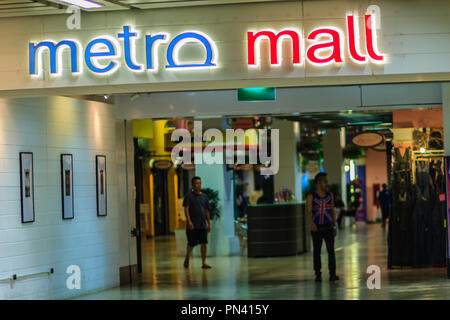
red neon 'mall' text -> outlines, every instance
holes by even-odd
[[[321,65],[325,65],[331,63],[340,63],[344,62],[344,40],[347,40],[347,47],[350,58],[357,63],[367,63],[369,60],[373,62],[380,63],[385,62],[385,56],[378,52],[377,45],[375,20],[373,15],[365,15],[365,37],[366,49],[368,57],[359,52],[359,28],[355,22],[356,18],[352,15],[348,15],[346,20],[347,28],[347,39],[339,29],[332,27],[324,27],[315,29],[308,34],[307,40],[311,43],[307,49],[305,45],[305,40],[301,38],[301,33],[293,29],[285,29],[277,33],[271,30],[262,30],[257,32],[247,31],[248,59],[248,66],[257,66],[260,62],[257,57],[257,50],[260,50],[260,42],[257,40],[268,39],[270,43],[270,65],[278,65],[281,53],[280,39],[287,38],[291,40],[292,44],[292,64],[302,64],[301,48],[306,49],[306,60],[312,64]]]

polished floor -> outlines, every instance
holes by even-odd
[[[336,254],[338,274],[341,280],[330,284],[327,274],[327,257],[324,243],[322,251],[322,260],[324,279],[321,283],[314,282],[314,273],[312,269],[312,252],[290,257],[268,258],[247,258],[244,251],[242,256],[226,257],[210,257],[207,262],[214,267],[209,270],[201,269],[201,258],[193,258],[189,269],[182,268],[183,258],[176,255],[176,245],[174,236],[146,240],[143,246],[144,261],[142,279],[139,283],[79,297],[79,299],[227,299],[235,300],[242,299],[280,299],[284,300],[297,299],[450,299],[450,280],[447,280],[446,268],[387,270],[386,255],[387,249],[386,234],[379,224],[368,225],[362,224],[353,226],[339,232],[336,241]],[[368,275],[367,268],[371,265],[378,265],[381,270],[381,289],[368,289],[367,284]]]

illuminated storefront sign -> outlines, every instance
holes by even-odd
[[[276,33],[272,30],[265,29],[257,32],[249,31],[247,34],[248,56],[248,66],[255,67],[260,64],[259,50],[255,50],[260,47],[260,40],[264,38],[269,39],[270,45],[270,65],[280,65],[281,49],[280,40],[286,38],[291,40],[292,44],[292,63],[295,65],[303,65],[305,59],[310,63],[314,65],[327,65],[333,63],[339,64],[344,62],[344,42],[345,38],[344,33],[340,29],[333,27],[320,27],[311,31],[307,37],[308,42],[311,43],[306,49],[305,41],[302,37],[302,33],[298,30],[292,29],[284,29]],[[357,19],[352,15],[346,16],[347,32],[347,47],[351,60],[362,65],[370,61],[374,63],[382,64],[386,62],[385,56],[378,52],[376,33],[375,17],[372,15],[365,15],[365,39],[367,56],[360,53],[359,46],[359,28],[357,24]],[[306,50],[306,55],[301,53]],[[322,40],[327,37],[326,41]]]
[[[64,49],[68,49],[70,53],[70,69],[72,74],[82,74],[83,60],[86,66],[91,72],[101,75],[108,75],[114,73],[120,66],[119,58],[124,54],[126,68],[133,72],[156,71],[158,67],[157,62],[157,49],[160,43],[168,43],[166,58],[167,58],[166,70],[209,69],[217,67],[218,52],[214,42],[207,35],[197,31],[187,31],[179,34],[170,40],[170,34],[162,33],[145,36],[146,64],[139,64],[135,59],[136,50],[135,41],[139,38],[138,31],[132,31],[131,26],[123,26],[123,32],[117,35],[118,39],[107,36],[101,36],[89,42],[84,51],[79,41],[75,40],[65,40],[58,42],[49,40],[40,42],[29,42],[29,75],[34,76],[40,76],[43,68],[42,61],[43,51],[48,49],[50,56],[50,75],[60,75],[62,71],[62,54]],[[205,61],[195,62],[180,62],[178,56],[178,52],[188,42],[196,42],[203,46],[206,56]],[[123,50],[119,40],[123,43]],[[98,61],[103,59],[103,64]]]
[[[134,30],[131,26],[125,25],[122,32],[118,33],[116,38],[108,36],[100,36],[90,41],[83,50],[82,44],[76,40],[63,40],[58,42],[50,40],[29,43],[29,74],[34,77],[38,77],[42,74],[44,50],[49,53],[49,59],[50,75],[55,76],[62,74],[63,66],[63,51],[70,55],[70,63],[68,67],[73,75],[83,74],[83,68],[87,68],[90,72],[100,75],[110,75],[117,71],[121,66],[119,59],[123,57],[124,67],[133,72],[153,72],[159,70],[158,61],[158,49],[161,44],[167,44],[165,70],[192,70],[217,68],[219,53],[214,41],[206,34],[198,31],[185,31],[173,37],[168,33],[147,34],[141,39],[138,31]],[[247,65],[251,68],[260,66],[260,43],[262,39],[268,39],[270,44],[270,64],[275,66],[281,64],[281,39],[290,39],[292,44],[292,64],[297,65],[303,65],[306,61],[311,64],[319,66],[344,63],[344,49],[348,49],[348,55],[353,62],[360,64],[371,62],[379,64],[386,64],[386,56],[378,52],[375,19],[374,15],[365,15],[365,54],[360,47],[358,19],[352,15],[347,15],[346,20],[346,39],[342,30],[331,26],[316,28],[309,33],[305,40],[299,30],[288,28],[278,32],[268,29],[247,32]],[[179,61],[179,51],[188,42],[194,42],[202,47],[204,54],[198,61],[193,62]],[[140,39],[144,41],[145,53],[145,61],[136,62],[136,41]]]

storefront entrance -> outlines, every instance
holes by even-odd
[[[279,128],[281,135],[292,134],[292,138],[281,137],[284,147],[280,162],[280,171],[272,177],[260,176],[257,166],[236,164],[224,166],[224,170],[233,171],[233,221],[235,233],[241,241],[241,255],[247,255],[246,243],[252,230],[247,225],[248,206],[262,204],[300,202],[314,189],[313,179],[318,172],[325,171],[329,174],[330,189],[337,198],[338,225],[347,236],[358,231],[358,225],[374,224],[382,230],[386,240],[384,250],[388,269],[419,267],[445,267],[447,241],[445,236],[446,228],[443,144],[443,120],[442,109],[438,107],[407,109],[399,106],[388,109],[360,110],[344,110],[337,112],[309,112],[278,115],[228,116],[202,119],[203,126],[209,128],[221,123],[234,123],[238,120],[252,124],[247,130],[263,121],[269,128]],[[186,167],[172,163],[173,175],[169,175],[168,170],[152,169],[153,195],[154,219],[154,236],[171,234],[169,217],[175,216],[169,210],[176,212],[177,221],[173,232],[178,255],[182,257],[185,244],[185,219],[182,204],[184,194],[190,190],[190,180],[196,173],[196,166]],[[183,128],[192,130],[195,119],[178,117],[146,121],[164,121],[176,124],[183,124]],[[168,176],[177,191],[177,198],[168,199]],[[380,200],[380,194],[385,189],[389,190],[390,198],[388,208]],[[399,175],[398,170],[409,170],[408,185]],[[169,153],[173,145],[166,135],[164,151]],[[292,156],[294,160],[293,168],[286,166],[286,159]],[[406,195],[409,208],[402,207]],[[426,200],[417,195],[427,191]],[[247,157],[250,147],[246,141]],[[428,218],[424,220],[423,215],[429,212]],[[404,162],[405,157],[409,157],[409,163]],[[291,143],[290,149],[285,147]],[[142,221],[148,220],[141,216]]]
[[[309,232],[303,207],[306,194],[314,190],[313,177],[322,170],[329,173],[330,189],[341,196],[342,260],[347,279],[360,279],[360,283],[346,281],[344,290],[364,289],[369,264],[383,262],[385,278],[402,279],[405,268],[428,268],[420,276],[428,276],[432,267],[450,266],[444,253],[448,251],[448,178],[444,164],[450,154],[450,127],[449,2],[444,0],[414,2],[386,0],[370,6],[366,1],[177,1],[101,1],[100,8],[69,13],[65,1],[28,1],[18,9],[13,2],[1,6],[0,69],[0,230],[2,234],[0,258],[6,261],[0,298],[29,298],[39,291],[39,298],[64,298],[133,282],[141,271],[155,287],[162,278],[177,288],[192,279],[178,280],[186,247],[183,198],[190,189],[192,176],[199,175],[214,207],[214,219],[208,241],[210,257],[224,257],[221,271],[242,273],[230,279],[244,279],[237,291],[260,288],[234,297],[255,298],[263,283],[274,279],[259,277],[260,265],[253,266],[248,249],[258,247],[255,257],[292,255],[290,262],[301,264],[300,270],[309,270]],[[206,150],[222,143],[202,134],[207,130],[223,137],[227,130],[243,129],[250,139],[239,140],[242,158],[249,159],[252,151],[258,151],[259,163],[195,163],[186,167],[171,156],[173,131],[184,130],[189,150]],[[77,265],[83,272],[81,290],[68,289],[66,271]],[[379,197],[385,183],[390,191],[391,208],[381,208]],[[19,275],[37,275],[36,283],[8,286]],[[196,121],[203,125],[199,142],[192,137]],[[277,284],[290,281],[288,272],[276,275]],[[259,216],[250,214],[252,208],[264,207]],[[295,280],[308,281],[310,275],[296,275]],[[372,244],[373,239],[386,239],[386,243]],[[271,149],[264,154],[264,140]],[[272,132],[266,138],[260,129]],[[175,298],[173,291],[164,298]]]

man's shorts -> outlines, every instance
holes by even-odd
[[[207,244],[207,235],[208,233],[206,229],[196,229],[190,230],[192,229],[187,229],[186,232],[188,243],[189,246],[192,247],[196,246],[198,244]]]

